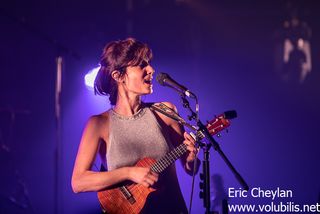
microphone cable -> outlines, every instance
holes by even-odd
[[[200,148],[196,148],[197,150],[196,157],[195,155],[195,160],[193,165],[193,169],[192,182],[191,189],[190,200],[188,213],[191,214],[192,204],[193,198],[194,186],[196,171],[198,159],[198,156]],[[196,105],[196,119],[195,117],[197,124],[199,120],[199,106],[198,99],[199,98],[195,97]],[[196,134],[196,143],[199,140]],[[200,168],[200,165],[199,166]]]
[[[188,213],[191,214],[192,204],[193,199],[194,185],[195,178],[197,165],[198,159],[199,149],[197,153],[196,152],[195,160],[193,165],[193,169],[192,182],[191,189],[190,200]]]

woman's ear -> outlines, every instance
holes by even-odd
[[[120,81],[121,83],[123,78],[120,77],[120,72],[117,70],[116,70],[112,72],[111,75],[114,80],[120,83]]]

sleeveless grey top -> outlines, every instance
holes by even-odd
[[[153,112],[147,107],[142,107],[137,113],[132,116],[124,116],[120,115],[113,110],[109,110],[110,119],[109,134],[109,140],[107,150],[107,164],[108,170],[116,169],[125,166],[132,166],[139,160],[145,157],[149,157],[157,160],[166,154],[171,146],[168,145],[169,139],[163,134],[162,129],[157,120]]]
[[[145,157],[150,157],[157,160],[164,156],[172,147],[169,137],[159,124],[156,117],[149,107],[142,107],[137,113],[130,117],[119,115],[113,109],[109,110],[109,140],[107,148],[107,166],[108,170],[116,169],[125,166],[132,166],[141,159]],[[175,165],[173,164],[160,174],[158,182],[154,186],[157,190],[149,195],[146,203],[141,213],[146,214],[164,214],[174,214],[187,213],[187,209],[180,189],[176,173]]]

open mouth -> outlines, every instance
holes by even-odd
[[[151,79],[149,80],[144,80],[144,83],[148,84],[152,84],[152,80]]]

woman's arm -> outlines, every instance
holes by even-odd
[[[91,170],[92,165],[96,157],[99,146],[99,143],[106,143],[106,138],[100,133],[106,132],[107,123],[106,118],[102,118],[102,116],[94,116],[89,119],[83,132],[76,159],[73,171],[72,180],[72,188],[75,193],[81,192],[92,191],[98,191],[118,183],[126,180],[130,180],[136,183],[139,183],[147,187],[154,184],[158,179],[158,175],[151,172],[149,168],[137,167],[125,167],[105,172],[95,172]]]
[[[200,165],[200,161],[196,156],[197,150],[195,147],[195,142],[193,138],[187,133],[185,131],[182,125],[180,124],[176,121],[166,116],[162,115],[161,117],[168,126],[169,130],[170,138],[175,147],[179,145],[180,143],[184,143],[187,145],[187,149],[188,151],[181,159],[182,164],[185,170],[189,175],[193,174],[194,165],[194,161],[197,161],[196,170],[197,173]],[[164,102],[162,103],[173,110],[177,113],[177,110],[174,104],[168,102]],[[157,114],[160,116],[161,112],[160,114]]]

